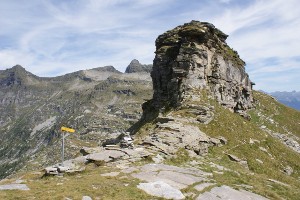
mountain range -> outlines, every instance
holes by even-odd
[[[274,97],[280,102],[292,108],[296,109],[300,111],[300,92],[295,91],[289,92],[280,92],[279,91],[270,93],[269,94]]]
[[[0,177],[2,178],[10,174],[23,166],[23,162],[30,160],[35,160],[36,165],[40,167],[53,162],[53,160],[60,157],[60,148],[54,145],[60,145],[60,134],[59,129],[62,125],[74,128],[78,134],[74,134],[69,137],[70,141],[66,147],[75,149],[84,144],[89,146],[89,143],[97,144],[101,139],[113,137],[123,131],[129,128],[132,124],[138,120],[141,114],[141,105],[145,99],[150,99],[152,94],[150,73],[144,70],[144,65],[139,64],[138,60],[133,60],[127,68],[128,73],[121,73],[111,66],[106,66],[88,70],[84,70],[52,78],[45,78],[36,76],[29,72],[19,65],[13,67],[9,69],[0,71],[0,108],[1,112],[0,121],[0,129],[1,133],[0,138]],[[36,155],[44,149],[48,149],[49,146],[50,151],[46,151],[37,163]],[[75,151],[66,151],[66,158],[73,156]],[[134,70],[139,72],[131,74]]]

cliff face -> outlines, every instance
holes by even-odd
[[[251,92],[251,82],[248,75],[245,71],[245,62],[239,58],[239,55],[226,44],[226,40],[227,36],[211,24],[203,22],[191,21],[191,22],[175,28],[159,36],[156,40],[156,54],[153,65],[153,69],[151,75],[153,82],[154,95],[151,103],[154,108],[158,110],[167,107],[175,107],[180,106],[183,100],[193,94],[195,89],[204,89],[208,90],[210,95],[214,97],[221,104],[234,111],[238,112],[246,110],[252,107],[253,99]]]

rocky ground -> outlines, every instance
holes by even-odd
[[[111,166],[109,172],[99,174],[100,176],[108,178],[113,177],[120,179],[127,177],[131,177],[137,179],[139,183],[135,186],[139,189],[152,196],[168,199],[184,199],[188,198],[195,199],[254,199],[260,200],[266,198],[251,192],[251,186],[243,185],[236,186],[241,189],[234,189],[226,185],[219,186],[218,182],[214,178],[214,173],[222,173],[228,169],[222,166],[212,163],[200,158],[195,158],[181,167],[161,163],[165,160],[158,153],[156,156],[145,149],[141,147],[131,149],[109,148],[87,148],[81,151],[88,155],[69,160],[64,162],[64,167],[69,169],[64,173],[68,174],[85,170],[85,166],[89,163],[92,163],[96,165],[102,165]],[[7,184],[0,183],[0,190],[18,190],[29,191],[30,189],[26,184],[26,182],[31,180],[22,180],[22,177],[18,177],[12,184],[12,180],[3,180]],[[217,170],[213,172],[205,172],[202,167],[199,167],[200,162],[202,164],[208,164]],[[140,165],[136,165],[136,163],[146,158],[150,158],[152,155],[154,163]],[[83,196],[82,199],[88,198],[93,199],[89,196]],[[46,171],[50,169],[46,167]],[[100,199],[96,197],[95,199]]]

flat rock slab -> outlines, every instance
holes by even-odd
[[[125,156],[125,153],[121,152],[122,151],[110,150],[106,150],[104,151],[103,151],[99,153],[97,153],[89,154],[87,157],[88,160],[101,161],[108,162],[114,160],[119,159],[124,156]]]
[[[138,171],[139,171],[139,169],[135,167],[127,167],[129,168],[122,169],[121,172],[124,173],[132,173]]]
[[[0,190],[30,190],[27,186],[26,184],[9,184],[5,185],[0,185]]]
[[[142,165],[141,171],[172,171],[181,173],[185,174],[189,174],[197,176],[212,176],[212,174],[210,173],[204,172],[196,168],[183,168],[175,166],[163,164],[147,164],[143,166]]]
[[[210,192],[206,192],[197,197],[197,199],[195,200],[242,200],[266,200],[268,199],[264,197],[251,192],[250,192],[243,190],[236,190],[228,186],[220,186],[222,187],[217,187],[213,188]]]
[[[174,166],[162,164],[148,164],[139,168],[140,172],[131,174],[133,177],[147,182],[151,182],[162,181],[177,189],[183,189],[189,186],[198,182],[204,182],[209,180],[206,178],[212,174],[208,173],[202,171],[198,169],[190,168],[182,168]]]
[[[147,193],[153,196],[161,197],[167,199],[174,199],[178,200],[186,198],[185,197],[181,192],[181,191],[177,189],[162,181],[158,181],[154,182],[146,183],[141,183],[137,186],[138,188],[143,190]]]

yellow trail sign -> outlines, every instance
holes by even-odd
[[[67,132],[74,133],[75,131],[75,129],[69,128],[62,126],[61,129],[61,131],[66,131]]]

